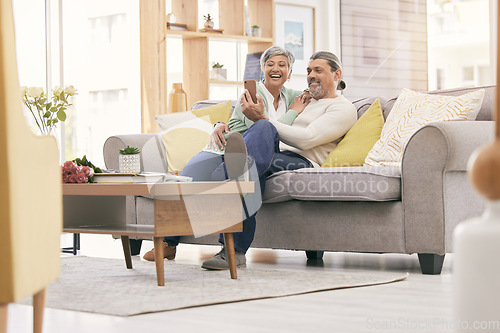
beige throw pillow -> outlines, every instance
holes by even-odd
[[[450,96],[434,95],[416,92],[408,89],[403,89],[391,111],[382,130],[381,136],[369,153],[365,161],[365,165],[370,165],[401,166],[401,162],[404,149],[410,138],[417,130],[431,122],[457,120],[474,120],[479,112],[484,96],[484,89],[474,91],[470,93],[459,96]]]

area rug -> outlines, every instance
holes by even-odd
[[[404,280],[408,274],[381,272],[364,272],[348,273],[316,270],[306,271],[285,271],[244,268],[238,269],[238,280],[230,279],[228,271],[206,271],[195,265],[178,264],[173,261],[165,261],[165,287],[157,287],[156,271],[154,263],[137,260],[133,260],[133,269],[126,269],[124,260],[76,256],[61,258],[61,271],[60,278],[49,286],[47,293],[46,307],[121,316],[128,316],[200,306],[257,299],[288,296],[336,289],[376,285]],[[32,300],[26,299],[20,303],[30,304]]]

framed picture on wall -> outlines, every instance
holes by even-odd
[[[295,57],[295,63],[293,69],[294,74],[307,75],[306,69],[309,61],[309,57],[315,52],[315,8],[310,6],[294,5],[276,3],[275,8],[276,21],[275,32],[276,44],[292,52]]]

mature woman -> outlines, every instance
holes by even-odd
[[[302,110],[308,102],[310,97],[309,95],[284,87],[285,82],[291,77],[292,69],[295,59],[292,53],[289,51],[277,46],[272,46],[263,53],[260,60],[261,68],[264,77],[263,82],[258,82],[257,87],[257,98],[264,106],[264,112],[269,119],[279,119],[285,116],[290,109],[297,111]],[[223,123],[217,124],[209,144],[209,149],[217,153],[222,153],[224,147],[226,143],[224,133],[237,132],[242,134],[254,123],[243,115],[242,106],[251,108],[256,106],[243,102],[251,97],[246,93],[241,96],[241,102],[236,106],[233,114],[227,125]]]
[[[290,78],[295,59],[292,53],[278,46],[272,46],[263,53],[260,60],[261,68],[263,75],[263,82],[257,82],[257,97],[260,107],[264,106],[264,114],[270,119],[285,119],[290,117],[290,110],[294,110],[293,114],[300,113],[309,102],[309,95],[284,87],[285,82]],[[241,98],[241,102],[236,107],[228,124],[220,123],[216,124],[208,146],[201,152],[192,158],[184,168],[180,175],[192,177],[194,181],[221,180],[227,179],[224,165],[224,150],[226,143],[226,137],[233,132],[243,134],[252,126],[253,122],[243,115],[242,104],[247,108],[253,108],[256,104],[243,103],[243,99],[251,98],[246,90]],[[251,213],[251,216],[244,221],[243,226],[244,232],[234,234],[236,250],[244,253],[252,241],[255,228],[255,214]],[[164,257],[168,259],[174,259],[177,246],[179,242],[179,237],[165,237],[164,242]],[[154,248],[143,256],[145,260],[154,261]],[[252,239],[245,238],[247,234],[252,234]],[[301,159],[297,161],[304,163]],[[220,240],[222,244],[222,233]]]

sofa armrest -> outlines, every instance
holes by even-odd
[[[440,161],[444,166],[444,171],[466,171],[468,162],[471,155],[476,149],[494,140],[494,121],[449,121],[447,122],[434,122],[423,127],[419,130],[411,137],[405,150],[402,163],[402,167],[425,167],[429,160]],[[437,146],[433,141],[436,140]]]
[[[117,135],[109,137],[104,144],[103,149],[104,160],[106,168],[115,170],[119,170],[119,150],[124,148],[127,146],[138,147],[141,151],[141,171],[152,172],[168,172],[168,167],[165,156],[165,149],[159,134],[129,134],[127,135]]]
[[[462,218],[480,211],[482,204],[468,183],[466,170],[470,156],[477,148],[490,142],[494,139],[494,121],[452,121],[431,123],[418,130],[410,139],[405,149],[402,161],[402,198],[404,210],[406,248],[408,252],[444,254],[447,250],[451,250],[451,234],[454,227]]]

